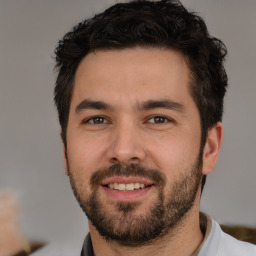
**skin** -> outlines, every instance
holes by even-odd
[[[201,133],[199,112],[194,101],[188,91],[189,82],[189,70],[185,59],[181,53],[169,49],[139,48],[92,52],[84,58],[80,64],[76,73],[67,129],[67,151],[69,171],[67,167],[67,160],[64,153],[67,175],[71,172],[79,181],[77,185],[80,192],[87,197],[92,192],[89,183],[92,174],[97,170],[117,163],[128,165],[133,163],[160,170],[166,177],[166,185],[163,192],[166,196],[176,180],[191,169],[199,154]],[[106,242],[90,222],[89,226],[95,255],[151,255],[153,250],[155,255],[180,255],[190,255],[197,249],[203,238],[199,225],[200,190],[192,208],[183,220],[176,228],[170,231],[170,237],[168,241],[164,238],[150,245],[137,248],[129,248],[121,246],[114,242]],[[203,153],[203,159],[202,174],[208,174],[214,169],[219,153],[222,139],[223,129],[221,123],[217,123],[209,132]],[[138,217],[149,210],[157,195],[156,188],[152,187],[148,192],[131,200],[141,202],[134,212]],[[98,193],[103,206],[108,213],[119,214],[114,206],[119,199],[113,198],[99,186]],[[170,108],[165,106],[147,109],[143,108],[143,103],[150,101],[167,101],[178,103],[179,108]],[[78,108],[84,100],[99,101],[107,103],[108,109]]]

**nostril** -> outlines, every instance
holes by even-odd
[[[112,163],[119,163],[119,160],[115,157],[114,156],[111,160]]]
[[[119,163],[117,164],[125,164],[123,165],[134,163],[140,160],[139,159],[138,157],[124,158],[113,157],[112,156],[111,161],[113,164]]]

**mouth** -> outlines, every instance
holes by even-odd
[[[144,178],[136,177],[112,177],[105,180],[102,184],[101,182],[101,186],[107,197],[110,198],[115,201],[132,201],[140,199],[144,196],[154,187],[154,183]]]
[[[153,186],[151,185],[146,185],[143,183],[127,183],[129,184],[121,183],[111,183],[104,186],[106,186],[107,187],[114,190],[123,191],[132,191],[146,188],[150,186]]]

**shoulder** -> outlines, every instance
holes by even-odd
[[[204,244],[201,249],[199,254],[196,255],[201,256],[256,256],[256,245],[255,245],[245,242],[240,241],[222,231],[221,227],[220,226],[217,222],[212,219],[211,220],[208,216],[208,220],[211,223],[210,232]]]
[[[255,245],[245,242],[240,241],[229,235],[221,231],[221,238],[218,256],[231,256],[229,255],[236,256],[242,256],[240,255],[247,256],[256,256],[256,245]]]

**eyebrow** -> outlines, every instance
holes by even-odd
[[[146,101],[141,104],[138,105],[138,109],[141,110],[150,110],[158,108],[163,108],[173,110],[177,110],[179,112],[184,112],[184,106],[181,104],[177,102],[170,100],[148,100],[150,101]]]
[[[100,101],[95,101],[87,99],[84,99],[83,101],[78,104],[75,110],[76,114],[77,113],[81,112],[82,110],[91,109],[104,110],[111,109],[111,106],[104,102]]]
[[[163,108],[167,109],[176,110],[179,112],[184,112],[184,106],[181,104],[177,102],[170,100],[150,100],[137,104],[137,109],[140,111],[145,111],[154,109],[159,108]],[[85,99],[79,103],[76,108],[75,111],[77,113],[82,112],[80,111],[88,109],[105,110],[109,110],[114,108],[110,105],[102,101],[94,101],[89,99]]]

